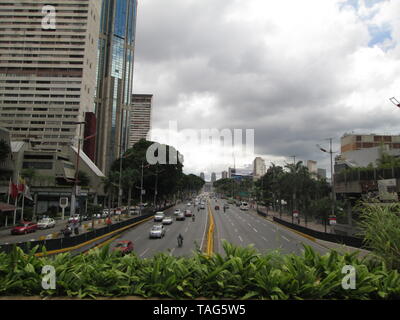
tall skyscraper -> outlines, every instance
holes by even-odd
[[[204,172],[201,172],[200,174],[200,178],[204,180],[205,180],[205,176]]]
[[[97,128],[96,157],[96,163],[103,172],[107,172],[113,161],[119,157],[128,147],[130,114],[133,82],[135,39],[137,11],[137,0],[102,0],[102,7],[100,25],[100,34],[98,48],[97,85],[95,104],[96,108]]]
[[[67,0],[52,0],[48,2],[33,0],[16,1],[0,0],[1,13],[0,36],[0,124],[10,131],[12,140],[27,140],[40,145],[42,149],[52,149],[78,142],[78,136],[83,137],[84,131],[76,122],[85,121],[85,113],[94,111],[94,94],[96,71],[96,56],[99,33],[100,3],[96,0],[71,1]]]
[[[134,94],[132,98],[132,107],[130,117],[129,140],[129,147],[131,147],[141,139],[146,139],[149,132],[151,128],[151,123],[152,105],[153,95],[149,94]]]
[[[212,172],[211,177],[211,181],[212,183],[216,181],[216,173],[214,172]]]
[[[221,176],[222,179],[227,179],[228,177],[228,172],[226,171],[222,171]]]

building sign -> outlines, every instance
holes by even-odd
[[[384,180],[378,180],[379,198],[382,201],[398,201],[397,186],[396,179],[386,179]]]

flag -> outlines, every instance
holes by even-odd
[[[10,179],[9,188],[9,194],[13,199],[17,198],[18,194],[18,188],[16,184],[14,184]]]
[[[26,198],[32,201],[33,201],[33,200],[32,196],[30,192],[30,187],[29,189],[28,185],[25,185],[24,196]]]
[[[23,193],[25,188],[25,180],[23,178],[19,177],[18,187],[18,191],[19,193]]]

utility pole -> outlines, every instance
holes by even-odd
[[[155,210],[157,210],[156,205],[157,192],[158,182],[158,167],[156,164],[156,172],[155,185],[154,200],[154,206]]]
[[[141,189],[140,194],[140,206],[139,204],[140,215],[142,214],[142,210],[143,200],[142,202],[143,196],[143,175],[144,165],[142,161],[141,172],[141,186],[140,191]]]
[[[292,219],[292,225],[294,222],[294,218],[293,214],[296,209],[297,209],[296,202],[296,184],[294,183],[293,201],[293,208],[291,213]],[[289,157],[293,158],[293,170],[295,175],[296,173],[296,155],[294,155]]]

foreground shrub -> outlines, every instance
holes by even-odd
[[[341,255],[334,251],[322,256],[314,251],[311,247],[305,246],[303,256],[283,255],[277,252],[261,254],[252,247],[237,247],[225,242],[224,247],[226,255],[216,254],[209,258],[199,252],[194,252],[193,257],[175,258],[166,253],[161,253],[150,259],[140,259],[134,253],[123,257],[111,252],[108,247],[87,254],[73,257],[69,254],[61,254],[54,257],[39,258],[35,256],[36,248],[26,255],[16,246],[11,254],[0,253],[0,295],[22,295],[67,296],[83,298],[116,297],[131,295],[146,297],[160,297],[176,299],[188,299],[204,297],[211,299],[231,298],[236,299],[400,299],[400,276],[397,270],[388,269],[384,262],[357,259],[354,253]],[[56,290],[44,290],[41,285],[42,279],[41,270],[44,265],[52,265],[56,269]],[[344,290],[341,285],[344,275],[341,268],[346,265],[352,265],[356,271],[356,290]]]
[[[363,204],[361,207],[361,221],[359,225],[363,229],[362,235],[366,241],[367,245],[371,248],[374,254],[385,263],[390,268],[400,270],[400,204],[394,204],[386,205],[382,204]]]

